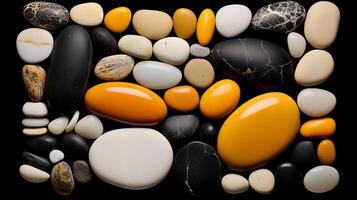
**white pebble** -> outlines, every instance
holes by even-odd
[[[80,113],[79,111],[76,111],[68,124],[65,129],[66,134],[67,133],[70,133],[74,128],[78,121]]]
[[[62,151],[55,149],[51,151],[49,155],[49,158],[51,162],[52,163],[54,164],[64,159],[64,153]]]
[[[24,115],[28,116],[29,117],[42,117],[46,116],[48,112],[46,104],[45,104],[41,102],[26,102],[23,106],[22,110]]]
[[[22,177],[23,178],[28,181],[34,183],[41,183],[47,181],[50,177],[50,175],[46,172],[36,168],[29,165],[23,164],[25,165],[21,165],[19,169],[19,172]]]
[[[64,132],[65,129],[68,123],[68,118],[64,116],[60,117],[59,117],[53,120],[48,124],[48,128],[50,132],[56,135],[58,135]]]
[[[89,139],[95,139],[99,137],[103,132],[103,126],[99,118],[94,115],[87,115],[79,121],[78,122],[75,127],[75,131],[76,133],[84,138]]]
[[[254,171],[250,174],[249,179],[249,183],[252,188],[253,189],[257,192],[263,194],[267,194],[271,193],[274,187],[275,183],[274,175],[273,174],[270,170],[266,169],[260,169],[255,171]]]

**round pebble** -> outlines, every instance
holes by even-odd
[[[64,132],[66,127],[68,124],[68,118],[64,116],[60,117],[59,117],[51,121],[48,125],[48,130],[52,133],[56,135],[58,135]]]
[[[130,24],[132,15],[130,9],[126,7],[119,7],[109,11],[105,16],[104,21],[105,26],[111,31],[117,33],[121,33],[125,31],[128,27]]]
[[[270,170],[266,169],[260,169],[252,172],[249,176],[249,183],[253,190],[254,190],[259,193],[264,194],[268,194],[272,192],[274,188],[275,182],[274,176],[272,172]]]
[[[104,127],[103,126],[99,118],[94,115],[87,115],[79,121],[78,122],[75,127],[75,131],[76,133],[84,138],[89,139],[95,139],[99,137],[103,132]]]
[[[96,26],[100,24],[103,20],[104,15],[103,10],[103,9],[100,4],[93,2],[88,2],[90,3],[85,3],[79,4],[73,7],[70,11],[70,16],[71,20],[80,25],[87,26]]]
[[[240,175],[236,174],[227,174],[222,178],[221,183],[222,187],[224,191],[230,194],[239,194],[244,192],[248,190],[249,188],[249,184],[248,180],[244,177]]]
[[[331,140],[327,139],[324,140],[319,143],[317,150],[318,159],[320,160],[321,164],[328,165],[329,165],[333,164],[336,158],[336,149],[334,144]]]
[[[296,32],[292,32],[288,34],[287,39],[288,48],[291,56],[292,56],[295,58],[299,58],[304,54],[306,47],[306,41],[304,37],[300,34]]]
[[[157,41],[154,45],[153,48],[153,52],[156,58],[159,60],[168,64],[175,65],[180,65],[184,63],[188,58],[190,53],[190,47],[188,43],[183,39],[178,37],[168,37]]]
[[[65,156],[63,152],[59,150],[55,149],[51,151],[49,155],[49,158],[51,162],[52,163],[54,164],[64,159],[64,155]]]
[[[188,112],[193,110],[198,107],[199,103],[199,95],[197,91],[191,86],[178,86],[167,90],[164,95],[164,99],[167,106],[175,110],[183,112]]]
[[[185,78],[189,83],[195,87],[200,88],[206,88],[210,86],[213,82],[215,77],[215,72],[213,67],[210,62],[204,59],[197,58],[189,61],[186,65],[184,69],[184,74]]]
[[[339,175],[338,171],[334,168],[330,166],[322,165],[315,167],[310,170],[305,174],[304,179],[304,185],[307,190],[314,193],[324,193],[329,191],[335,188],[337,185],[339,181]]]
[[[326,90],[315,88],[309,88],[302,90],[298,95],[297,99],[297,103],[299,107],[300,110],[305,114],[312,117],[321,117],[326,115],[332,111],[335,107],[336,103],[336,98],[334,94]]]
[[[190,10],[186,8],[180,8],[176,10],[173,16],[173,27],[175,32],[177,36],[182,38],[184,39],[188,39],[195,33],[197,24],[197,18],[195,14]]]

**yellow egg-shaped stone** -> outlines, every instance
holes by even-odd
[[[198,41],[201,45],[205,46],[209,44],[213,36],[215,29],[215,17],[214,12],[210,9],[204,9],[199,16],[197,24],[197,28],[196,33]]]
[[[240,97],[240,88],[237,83],[233,81],[228,79],[224,79],[217,82],[207,89],[202,96],[200,102],[200,110],[202,114],[206,117],[210,119],[219,119],[224,117],[230,114],[238,104]]]
[[[248,170],[262,166],[280,154],[284,150],[285,150],[294,139],[299,130],[300,120],[299,110],[297,105],[293,99],[284,93],[276,92],[272,92],[257,96],[249,100],[235,110],[226,120],[222,126],[219,133],[217,143],[217,149],[221,159],[231,168],[237,170]]]
[[[336,151],[334,143],[330,140],[328,139],[324,139],[326,140],[321,141],[319,145],[318,146],[317,153],[319,161],[320,159],[321,164],[328,165],[332,164],[335,161],[336,157]]]
[[[106,14],[104,19],[104,23],[107,28],[111,31],[117,33],[121,33],[125,31],[128,27],[130,24],[132,15],[130,9],[126,7],[119,7],[114,9],[113,9]]]
[[[165,92],[164,97],[165,102],[167,106],[175,110],[183,112],[188,112],[193,110],[198,106],[199,102],[199,95],[197,91],[191,86],[178,86],[170,89]]]
[[[95,85],[87,91],[85,95],[85,103],[88,109],[95,114],[104,117],[128,124],[144,126],[155,125],[164,119],[167,114],[167,108],[165,102],[154,92],[146,88],[136,84],[124,82],[109,82]]]
[[[305,122],[301,127],[300,130],[301,135],[307,138],[324,138],[329,137],[334,134],[334,133],[336,129],[336,124],[334,119],[330,118],[322,118],[320,119],[316,119]]]
[[[183,39],[187,39],[189,38],[195,33],[197,24],[197,19],[195,14],[190,10],[186,8],[181,8],[176,10],[173,16],[173,27],[175,32],[177,36],[183,38]]]

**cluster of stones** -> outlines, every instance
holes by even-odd
[[[253,15],[248,7],[238,4],[224,6],[215,13],[209,8],[203,10],[197,18],[194,12],[186,8],[177,9],[172,16],[157,10],[138,10],[133,15],[128,7],[118,7],[105,13],[99,3],[85,3],[74,6],[70,11],[58,4],[47,2],[33,2],[24,6],[23,13],[25,19],[38,28],[29,28],[19,33],[16,43],[19,56],[26,64],[23,68],[23,78],[28,96],[31,101],[23,104],[23,114],[27,117],[22,122],[27,140],[27,150],[23,154],[24,164],[18,169],[25,180],[35,183],[44,182],[50,179],[54,190],[61,195],[70,195],[76,184],[90,184],[93,174],[105,182],[128,190],[140,190],[150,188],[158,184],[171,172],[185,191],[192,195],[200,195],[216,191],[220,187],[229,194],[243,193],[250,188],[261,194],[271,194],[277,182],[277,190],[294,191],[304,187],[314,193],[325,193],[335,188],[339,180],[339,173],[332,165],[337,157],[333,141],[329,139],[336,131],[335,120],[327,116],[335,107],[336,99],[333,93],[319,88],[307,88],[302,90],[295,100],[286,94],[273,91],[284,86],[293,79],[301,86],[308,87],[320,85],[328,79],[334,68],[334,59],[326,50],[334,41],[337,34],[340,15],[338,8],[331,2],[323,1],[313,4],[306,13],[305,8],[295,1],[283,1],[264,6]],[[249,27],[257,31],[279,32],[287,35],[288,51],[273,43],[259,39],[238,37]],[[261,167],[281,154],[294,140],[299,131],[304,140],[296,143],[291,153],[291,160],[280,165],[273,171]],[[241,89],[239,83],[268,92],[257,96],[240,105]],[[104,131],[103,125],[97,116],[125,124],[131,127]],[[100,57],[93,70],[97,80],[104,82],[87,88],[93,53]],[[233,39],[222,41],[209,49],[215,30],[224,37]],[[78,109],[82,101],[91,113],[79,120],[80,114]],[[131,24],[137,34],[126,34],[117,40],[111,33],[125,33]],[[300,125],[300,111],[309,117],[315,118]],[[50,66],[45,68],[35,65],[50,57]],[[62,28],[55,41],[49,30]],[[304,22],[304,36],[293,31]],[[45,117],[48,113],[46,104],[56,117],[50,121]],[[222,163],[233,172],[222,176]],[[186,40],[195,34],[198,42],[190,45]],[[223,125],[218,128],[211,121],[224,119]],[[316,149],[312,142],[313,138],[323,139]],[[123,82],[131,74],[137,83]],[[252,171],[247,178],[237,173],[248,170]],[[315,49],[305,53],[307,42]],[[189,113],[199,109],[202,118]],[[168,116],[168,108],[180,113]],[[161,131],[149,127],[161,124]],[[223,78],[217,76],[215,70],[220,70]],[[300,57],[296,69],[293,62]],[[163,98],[155,91],[164,91]],[[196,134],[200,141],[192,141]],[[184,78],[188,84],[180,85]],[[176,36],[169,36],[173,29]],[[75,23],[67,26],[70,20]],[[46,103],[41,102],[45,95]],[[94,27],[88,32],[87,27]]]

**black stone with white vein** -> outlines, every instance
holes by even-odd
[[[174,115],[167,118],[163,124],[162,130],[162,134],[171,142],[181,142],[186,141],[192,137],[193,135],[198,129],[200,125],[199,118],[196,116],[191,114],[188,114],[184,115]]]
[[[221,175],[221,163],[217,153],[214,148],[207,144],[202,142],[194,141],[184,146],[176,153],[173,164],[173,173],[179,185],[183,187],[186,192],[192,195],[202,195],[209,194],[212,192],[217,191],[220,185]]]
[[[227,40],[219,43],[213,47],[210,56],[210,61],[215,67],[217,69],[221,70],[224,77],[232,79],[236,81],[244,81],[257,88],[269,90],[273,90],[279,88],[291,80],[292,80],[294,73],[294,67],[292,59],[288,52],[276,44],[263,40],[251,38],[236,38],[238,39]]]

